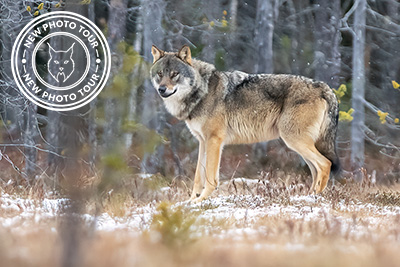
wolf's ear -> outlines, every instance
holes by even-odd
[[[178,55],[178,57],[182,59],[182,60],[186,62],[190,65],[192,65],[192,62],[191,51],[189,47],[190,46],[185,45],[179,50]]]
[[[152,47],[151,52],[153,56],[153,63],[155,63],[159,58],[163,57],[165,52],[162,50],[158,48],[154,45],[152,45]]]

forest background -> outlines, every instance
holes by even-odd
[[[175,179],[189,182],[194,175],[197,151],[197,143],[184,124],[167,113],[160,98],[149,82],[149,69],[152,61],[150,48],[153,43],[166,51],[175,51],[185,44],[190,46],[194,57],[214,64],[220,70],[239,70],[251,73],[284,73],[302,75],[327,82],[335,91],[340,102],[340,119],[337,142],[339,154],[344,170],[351,172],[358,182],[370,174],[377,182],[392,183],[400,180],[400,123],[400,91],[398,82],[400,75],[400,2],[392,0],[367,1],[334,0],[330,1],[288,0],[244,1],[235,0],[199,1],[156,0],[35,1],[0,0],[0,116],[0,180],[4,183],[11,179],[16,185],[29,186],[40,180],[56,189],[62,186],[62,181],[71,176],[83,181],[89,177],[96,177],[115,185],[120,184],[121,178],[141,173],[159,174],[168,181]],[[20,93],[12,77],[10,62],[12,45],[22,27],[35,17],[55,10],[64,10],[76,12],[93,20],[106,36],[112,51],[112,71],[107,85],[99,96],[89,105],[73,111],[61,112],[46,110],[32,104]],[[264,144],[231,146],[224,150],[221,171],[221,180],[235,176],[256,178],[263,173],[277,170],[309,172],[307,167],[297,154],[286,148],[280,140]]]

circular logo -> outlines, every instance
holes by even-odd
[[[20,91],[31,101],[39,106],[49,110],[64,111],[76,109],[87,104],[97,96],[105,86],[110,72],[111,62],[111,55],[107,41],[102,33],[93,22],[76,13],[64,11],[49,12],[36,18],[26,25],[19,34],[13,46],[11,65],[14,78]]]

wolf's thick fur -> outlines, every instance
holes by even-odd
[[[331,169],[336,171],[339,163],[335,149],[335,143],[338,114],[338,103],[336,97],[330,87],[324,83],[300,76],[264,74],[249,74],[239,71],[227,72],[217,71],[213,65],[191,58],[191,53],[189,47],[184,45],[178,53],[162,51],[153,45],[152,50],[154,61],[151,70],[152,83],[163,98],[166,108],[171,114],[179,119],[184,120],[192,133],[199,141],[199,154],[191,199],[195,202],[201,201],[209,196],[219,184],[219,167],[223,145],[262,142],[277,138],[281,138],[287,146],[301,155],[310,168],[314,180],[310,192],[315,193],[321,193],[326,186],[329,178]]]

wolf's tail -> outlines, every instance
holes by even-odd
[[[320,136],[316,143],[316,147],[320,153],[330,160],[332,164],[331,167],[331,172],[334,178],[341,172],[340,162],[336,152],[336,140],[339,111],[338,102],[336,97],[331,88],[327,85],[325,85],[323,91],[324,89],[322,96],[326,101],[328,105],[325,117],[321,127]]]

